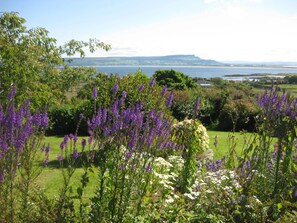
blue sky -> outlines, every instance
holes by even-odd
[[[51,36],[56,38],[60,45],[71,39],[84,40],[91,38],[97,38],[111,45],[113,49],[107,53],[102,51],[98,52],[92,56],[143,56],[181,54],[194,54],[202,58],[224,61],[297,61],[297,0],[50,0],[46,1],[28,0],[0,0],[0,11],[16,11],[27,20],[27,28],[38,27],[44,27],[49,31]]]

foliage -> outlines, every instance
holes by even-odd
[[[56,46],[56,39],[49,36],[49,32],[43,28],[37,28],[27,29],[25,25],[25,19],[20,17],[16,12],[8,13],[4,12],[0,17],[0,77],[1,89],[3,93],[0,98],[3,104],[5,102],[4,97],[9,91],[12,85],[16,87],[20,93],[15,100],[17,102],[23,102],[29,97],[33,106],[42,110],[47,105],[60,102],[63,95],[67,90],[77,82],[80,78],[90,74],[90,69],[86,68],[71,68],[67,67],[63,60],[62,56],[72,56],[78,51],[82,57],[85,54],[83,48],[88,46],[91,52],[97,49],[102,48],[107,50],[111,47],[93,38],[88,42],[72,40],[62,46]]]
[[[289,84],[297,84],[297,75],[289,75],[291,76],[286,76],[284,77],[284,81],[288,83]]]
[[[240,99],[236,100],[233,100],[226,103],[222,109],[219,116],[219,123],[218,128],[219,130],[228,131],[234,131],[232,132],[245,130],[250,131],[254,131],[255,122],[255,118],[258,113],[257,107],[254,105],[252,101],[245,99]]]
[[[166,86],[170,89],[179,90],[183,90],[188,89],[195,88],[198,86],[197,85],[193,80],[192,78],[186,75],[181,72],[176,71],[172,69],[170,70],[158,70],[154,73],[153,77],[159,85],[163,86],[168,85]]]

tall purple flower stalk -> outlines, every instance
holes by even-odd
[[[174,94],[173,93],[172,91],[167,99],[166,104],[166,105],[168,108],[171,107],[173,99]]]
[[[8,97],[9,102],[6,110],[0,104],[0,172],[3,173],[11,173],[11,171],[17,171],[16,166],[26,157],[21,154],[26,151],[30,150],[32,152],[37,150],[37,143],[36,136],[39,136],[42,132],[48,125],[48,117],[46,112],[37,112],[32,114],[30,110],[30,104],[27,100],[24,105],[23,105],[18,108],[16,108],[13,102],[14,97],[16,93],[16,88],[14,87],[9,94]],[[44,150],[46,153],[46,158],[44,162],[46,165],[48,161],[48,154],[50,149],[48,145]],[[5,174],[3,176],[3,182],[5,179]]]

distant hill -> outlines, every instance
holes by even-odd
[[[226,64],[218,62],[214,60],[208,60],[202,59],[194,55],[172,55],[168,56],[160,56],[138,57],[96,57],[74,58],[65,58],[66,62],[68,60],[71,66],[221,66]]]

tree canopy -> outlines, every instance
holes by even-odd
[[[1,102],[13,86],[16,87],[18,92],[16,100],[20,102],[25,100],[29,97],[35,107],[39,107],[59,102],[64,94],[77,80],[95,72],[95,71],[88,68],[70,68],[64,60],[63,56],[72,56],[78,53],[81,57],[85,56],[85,50],[87,47],[91,53],[100,48],[108,51],[111,47],[96,39],[90,39],[88,42],[72,40],[59,47],[55,38],[49,36],[49,32],[44,28],[33,28],[29,29],[25,26],[26,20],[14,12],[9,13],[4,12],[0,17],[0,91],[0,100]]]
[[[193,88],[197,87],[197,85],[192,78],[186,75],[181,72],[176,71],[172,69],[170,70],[158,70],[154,73],[153,77],[159,85],[163,85],[164,87],[166,84],[169,89],[180,90],[184,90],[189,88]]]

